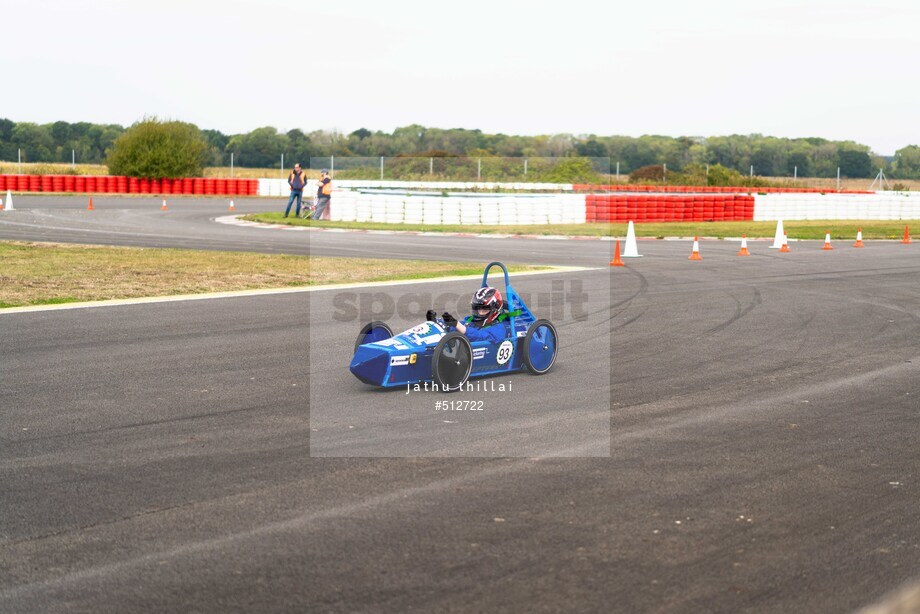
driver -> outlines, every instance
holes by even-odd
[[[472,315],[468,317],[462,322],[457,321],[450,313],[444,311],[442,318],[447,330],[454,328],[459,332],[463,334],[471,341],[490,341],[497,344],[506,338],[505,327],[501,324],[504,304],[501,294],[494,288],[486,286],[477,290],[474,294],[471,301]],[[435,321],[436,315],[432,309],[426,314],[428,320]]]

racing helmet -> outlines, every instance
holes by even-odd
[[[504,305],[502,295],[494,288],[488,286],[484,286],[476,291],[473,296],[471,302],[472,312],[472,321],[483,326],[488,326],[494,322],[501,312]],[[477,310],[487,309],[489,313],[483,314],[479,314]]]

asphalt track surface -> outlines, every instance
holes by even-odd
[[[298,253],[488,260],[598,266],[604,270],[569,274],[593,289],[610,284],[609,305],[601,312],[602,292],[592,292],[588,321],[565,323],[558,366],[547,376],[516,375],[514,400],[533,407],[516,428],[500,421],[477,440],[447,439],[430,458],[332,457],[360,447],[379,452],[372,434],[403,394],[372,392],[329,361],[352,341],[356,324],[330,316],[325,292],[0,315],[0,612],[253,611],[482,611],[845,612],[876,601],[920,572],[920,246],[870,241],[862,251],[839,242],[828,254],[815,242],[793,243],[793,254],[780,254],[752,241],[752,258],[735,258],[735,243],[703,242],[703,262],[689,262],[687,242],[639,242],[644,258],[610,271],[608,242],[422,237],[261,230],[213,224],[211,218],[225,213],[226,201],[173,201],[164,213],[155,199],[96,200],[97,211],[86,213],[84,199],[16,197],[17,212],[0,213],[0,238]],[[545,444],[542,456],[505,455],[523,429]],[[311,402],[321,404],[324,419],[338,402],[344,420],[310,423]],[[431,421],[408,431],[413,446],[438,434]],[[460,414],[446,429],[501,414],[499,406],[480,415]],[[606,413],[607,429],[566,429],[572,421],[593,426],[597,412]],[[265,210],[269,202],[237,202],[238,211]],[[324,457],[311,456],[310,434],[322,439]]]

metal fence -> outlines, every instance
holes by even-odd
[[[371,180],[404,180],[427,181],[588,183],[605,180],[610,177],[610,159],[605,157],[447,157],[396,156],[392,157],[329,157],[310,157],[309,169],[313,171],[326,169],[335,177],[342,179]]]

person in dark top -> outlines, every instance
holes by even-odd
[[[295,213],[298,218],[301,210],[303,190],[306,185],[306,175],[298,162],[289,176],[288,181],[291,188],[290,197],[286,209],[284,217],[288,217],[292,203],[296,200],[296,208]]]
[[[471,342],[487,340],[497,344],[506,338],[506,329],[501,323],[504,304],[501,294],[494,288],[486,286],[477,290],[474,294],[471,301],[472,315],[463,322],[459,322],[450,314],[446,312],[441,316],[448,331],[452,328],[465,335]],[[436,315],[433,310],[429,310],[427,314],[429,321]]]
[[[321,177],[317,185],[317,200],[315,209],[312,218],[315,222],[321,220],[323,213],[330,203],[332,190],[332,184],[327,170],[323,169],[321,173]]]

